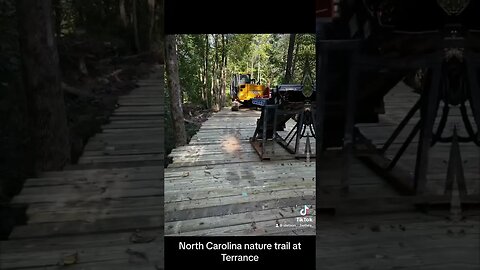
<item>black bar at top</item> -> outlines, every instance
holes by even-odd
[[[202,1],[180,0],[165,0],[165,34],[181,34],[248,33],[315,33],[315,0],[290,1],[258,0],[226,1],[206,0]]]

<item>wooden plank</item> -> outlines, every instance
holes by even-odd
[[[298,168],[294,168],[281,165],[279,164],[282,163],[286,164],[291,160],[274,160],[280,163],[277,165],[273,164],[270,166],[262,166],[263,164],[257,159],[252,160],[256,162],[240,162],[233,160],[232,162],[233,166],[224,167],[224,162],[218,162],[220,163],[210,165],[194,164],[190,166],[178,167],[172,166],[175,164],[170,164],[166,171],[167,175],[167,178],[178,177],[187,178],[186,181],[192,174],[192,177],[207,178],[211,179],[214,178],[217,180],[224,176],[235,174],[241,177],[247,178],[248,177],[254,177],[257,175],[262,176],[263,174],[267,178],[274,178],[285,174],[298,172]],[[304,167],[305,171],[297,174],[301,177],[315,177],[314,165],[312,161],[309,164],[297,163],[297,167]],[[275,176],[276,174],[269,173],[269,169],[276,169],[280,172]],[[192,178],[188,179],[192,181]],[[179,181],[183,181],[180,178]]]
[[[162,115],[113,115],[109,118],[111,122],[112,121],[128,121],[126,120],[133,121],[139,121],[156,120],[160,119],[164,116]]]
[[[138,207],[128,208],[118,208],[96,209],[79,209],[74,211],[70,210],[63,210],[63,207],[56,211],[44,212],[32,214],[28,216],[28,220],[29,224],[52,222],[69,222],[73,221],[90,222],[94,222],[101,219],[110,218],[133,218],[143,216],[164,216],[163,207],[163,203],[159,199],[158,206],[150,206],[139,209]]]
[[[108,127],[102,128],[102,132],[105,133],[110,133],[114,134],[121,133],[131,134],[142,133],[149,133],[163,131],[164,129],[164,127],[158,126],[159,127],[155,127],[135,128],[124,128],[120,129],[116,128],[117,129],[106,128]]]
[[[35,203],[28,206],[27,213],[29,215],[33,215],[37,213],[48,212],[54,212],[61,208],[66,209],[72,212],[78,211],[80,212],[86,209],[113,209],[120,208],[118,209],[132,208],[137,207],[137,209],[141,209],[147,207],[153,207],[158,206],[163,204],[163,196],[150,196],[146,197],[133,197],[111,198],[104,198],[96,200],[91,200],[67,202],[57,202]]]
[[[316,163],[312,162],[308,163],[304,161],[289,159],[291,160],[273,160],[265,162],[258,162],[254,164],[243,163],[239,161],[237,163],[234,167],[229,167],[235,169],[263,171],[268,171],[271,165],[274,168],[286,166],[288,170],[288,166],[297,166],[303,169],[303,167],[314,167]],[[222,170],[224,171],[228,169],[228,167],[223,166],[223,164],[216,165],[199,165],[184,167],[171,167],[171,165],[165,169],[165,176],[176,175],[187,171],[202,170],[208,169],[213,173],[217,173],[217,170]]]
[[[78,254],[78,262],[72,267],[83,269],[83,263],[102,263],[109,262],[115,264],[115,261],[131,261],[131,265],[140,265],[149,263],[152,268],[159,260],[163,251],[162,245],[158,241],[150,243],[142,244],[126,244],[122,246],[106,246],[90,248],[91,247],[83,247],[68,249],[61,251],[53,252],[49,250],[38,250],[29,252],[26,254],[21,252],[17,253],[2,253],[0,257],[2,261],[2,269],[12,269],[36,267],[51,267],[51,269],[58,269],[59,261],[65,256],[76,253]],[[130,255],[134,253],[127,251],[135,251],[139,254],[144,254],[145,258],[134,258]],[[24,257],[28,257],[27,261]]]
[[[81,193],[96,192],[108,189],[110,190],[115,189],[135,189],[148,188],[150,187],[155,188],[159,188],[163,187],[162,176],[158,175],[157,177],[153,179],[130,181],[122,181],[122,179],[103,180],[88,181],[84,181],[66,182],[63,180],[60,185],[53,185],[51,184],[43,186],[27,186],[22,190],[22,194],[28,195],[41,194],[58,194]]]
[[[282,183],[273,182],[255,187],[239,187],[237,188],[233,185],[224,189],[220,188],[201,189],[183,190],[175,190],[171,192],[165,192],[165,203],[172,203],[208,199],[218,199],[237,196],[248,196],[250,197],[262,193],[273,193],[286,190],[291,190],[293,191],[303,189],[315,190],[315,183],[313,182],[301,183],[301,182],[293,184],[286,182]]]
[[[52,186],[65,186],[91,185],[107,183],[126,181],[136,181],[140,182],[147,181],[156,181],[163,182],[162,179],[163,179],[161,170],[153,173],[148,172],[144,173],[141,172],[137,173],[121,173],[101,175],[95,176],[96,175],[90,176],[54,177],[50,177],[31,179],[25,183],[24,188],[27,193],[29,188],[37,187]]]
[[[73,170],[92,169],[109,168],[128,167],[133,168],[147,166],[164,166],[165,162],[162,160],[144,160],[140,161],[123,161],[113,162],[95,163],[81,164],[69,165],[65,167],[64,166],[64,170]]]
[[[272,175],[267,172],[263,174],[229,171],[224,174],[213,174],[207,171],[202,178],[197,177],[194,175],[190,176],[188,171],[184,173],[187,176],[180,178],[168,178],[165,180],[166,192],[178,192],[181,190],[188,193],[188,190],[208,190],[216,187],[221,188],[243,188],[247,189],[271,185],[271,184],[289,186],[293,186],[304,183],[310,183],[315,184],[315,179],[314,174],[307,173],[299,175],[297,172],[283,172],[277,175]],[[373,181],[368,177],[364,183],[377,183],[377,181]],[[334,183],[336,179],[329,179],[329,183]]]
[[[107,140],[109,139],[99,139],[93,138],[89,143],[90,147],[87,149],[94,149],[95,147],[102,146],[111,145],[115,146],[120,145],[135,145],[148,144],[159,143],[163,142],[163,137],[159,136],[153,137],[148,137],[142,138],[142,141],[136,140],[133,136],[129,138],[122,138],[114,140],[113,139]]]
[[[163,130],[138,132],[115,133],[110,133],[98,134],[90,139],[90,142],[94,143],[97,142],[105,142],[113,144],[119,142],[127,141],[131,141],[135,142],[135,138],[138,138],[137,141],[141,141],[144,139],[149,141],[153,140],[162,141],[164,134],[164,130]]]
[[[164,154],[162,153],[154,153],[152,154],[139,154],[119,155],[115,155],[93,156],[85,156],[80,158],[79,163],[80,164],[103,163],[133,161],[131,162],[138,161],[143,161],[152,160],[163,161],[164,159]]]
[[[157,188],[146,188],[132,189],[124,190],[122,186],[109,188],[102,186],[98,187],[94,187],[90,190],[84,190],[80,193],[66,194],[21,194],[13,199],[12,203],[23,203],[21,204],[30,203],[53,202],[61,202],[93,200],[99,200],[103,198],[110,198],[133,197],[155,196],[159,196],[163,194],[163,189]]]
[[[280,208],[235,214],[227,215],[222,215],[211,217],[200,218],[189,220],[170,222],[165,222],[165,235],[173,234],[172,235],[214,228],[226,227],[239,225],[256,223],[264,221],[273,221],[285,218],[301,217],[298,211],[292,211],[291,207],[287,207],[285,208]],[[313,211],[312,215],[314,219],[315,214]]]
[[[92,234],[73,236],[60,236],[49,238],[25,239],[21,239],[4,241],[0,241],[0,250],[4,253],[10,253],[29,252],[39,250],[62,251],[62,250],[79,248],[84,247],[88,247],[92,248],[96,247],[113,246],[124,246],[131,243],[130,239],[134,235],[135,231],[130,231],[128,232],[112,232],[100,234]],[[163,236],[163,230],[156,228],[158,229],[147,229],[137,232],[149,238],[155,238],[155,240],[162,240],[157,238]]]
[[[48,223],[37,223],[19,226],[10,234],[10,239],[18,239],[35,238],[56,236],[77,235],[94,233],[132,231],[147,229],[159,229],[163,228],[163,217],[156,215],[150,216],[123,217],[98,219],[93,222],[83,221],[54,222]]]
[[[155,261],[143,262],[139,258],[137,262],[135,259],[118,259],[106,261],[96,262],[91,262],[78,264],[69,266],[68,268],[74,270],[103,270],[105,269],[120,270],[138,269],[143,270],[153,270],[151,269],[159,270],[163,270],[164,261],[160,255],[155,257]],[[49,270],[58,270],[58,266],[51,267],[30,268],[36,270],[36,269]]]
[[[165,203],[165,212],[176,211],[186,209],[191,209],[200,208],[219,205],[226,205],[235,203],[239,203],[255,201],[260,201],[269,200],[273,199],[302,197],[313,196],[315,193],[315,189],[309,188],[301,188],[297,189],[287,189],[269,192],[252,194],[247,196],[241,194],[236,196],[223,197],[217,198],[207,198],[171,203]]]
[[[156,141],[152,142],[144,142],[116,143],[112,145],[108,145],[110,144],[103,142],[102,144],[101,142],[91,143],[87,144],[87,145],[84,150],[87,151],[120,151],[136,149],[162,148],[164,148],[164,144],[163,141]]]
[[[220,159],[213,157],[210,159],[198,161],[181,161],[173,163],[169,165],[169,168],[181,168],[195,166],[215,166],[220,165],[229,166],[233,164],[247,163],[256,162],[258,161],[258,158],[253,157],[249,158],[245,158],[240,161],[241,162],[231,159]],[[291,159],[291,156],[283,156],[281,157],[276,157],[276,160],[286,160],[284,161]]]
[[[121,111],[126,111],[124,112],[133,111],[146,111],[150,112],[152,111],[154,112],[163,111],[165,110],[164,106],[160,105],[156,106],[149,106],[143,105],[145,104],[135,106],[133,105],[129,105],[127,106],[119,104],[118,108],[115,110],[116,112]]]
[[[134,155],[149,154],[160,154],[165,155],[165,149],[161,148],[154,148],[146,147],[142,149],[137,149],[117,150],[115,149],[111,150],[107,150],[99,151],[101,150],[93,151],[86,151],[82,154],[82,158],[85,157],[85,158],[89,157],[110,156]]]
[[[41,177],[58,177],[75,176],[82,177],[82,176],[86,177],[93,176],[97,177],[101,175],[115,175],[121,173],[135,173],[150,172],[154,173],[163,171],[164,170],[163,166],[143,166],[145,167],[123,168],[108,168],[98,169],[80,170],[74,171],[76,170],[64,171],[53,171],[45,172],[41,173]]]
[[[270,199],[259,201],[250,201],[224,205],[217,205],[204,207],[196,209],[190,209],[178,210],[174,212],[165,212],[165,222],[171,222],[185,220],[193,220],[206,217],[225,216],[243,213],[265,210],[272,210],[282,208],[290,208],[291,212],[295,212],[295,208],[302,205],[309,204],[313,205],[315,202],[314,196],[309,195],[302,197]]]
[[[276,233],[281,232],[282,235],[315,235],[315,227],[311,228],[307,227],[300,228],[282,227],[276,227],[277,223],[284,225],[285,224],[295,224],[297,218],[283,218],[283,219],[263,221],[247,224],[243,224],[225,227],[213,228],[189,232],[185,232],[180,234],[176,234],[174,235],[189,236],[226,236],[231,235],[244,236],[267,235],[272,233]]]

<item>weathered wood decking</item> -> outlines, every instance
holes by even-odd
[[[164,118],[163,91],[159,82],[163,82],[163,74],[161,70],[150,79],[140,81],[137,89],[119,99],[119,107],[110,118],[111,122],[103,127],[101,132],[90,139],[78,164],[70,166],[66,171],[44,173],[41,177],[27,180],[21,193],[13,199],[13,204],[27,204],[27,224],[15,227],[8,241],[0,242],[0,269],[64,269],[63,265],[68,265],[68,269],[163,269],[163,218]]]
[[[317,228],[317,269],[333,270],[416,269],[436,270],[447,269],[471,270],[480,268],[480,212],[472,209],[462,213],[463,217],[450,219],[449,209],[439,210],[432,209],[427,213],[419,212],[407,199],[403,199],[393,187],[357,159],[351,173],[350,195],[358,199],[335,204],[338,208],[335,216],[317,212],[320,218]],[[395,127],[419,97],[405,86],[399,85],[385,98],[386,114],[381,116],[380,123],[359,125],[361,132],[371,139],[374,144],[382,146]],[[432,148],[429,165],[427,190],[428,194],[442,194],[444,190],[450,145],[438,144]],[[461,147],[466,179],[468,194],[478,194],[480,183],[480,149],[472,143],[462,143]],[[328,192],[340,185],[341,168],[341,157],[327,156],[320,161],[318,187]],[[413,177],[417,138],[400,161],[400,165]],[[418,118],[417,115],[407,129],[390,149],[397,150]],[[461,123],[458,113],[451,112],[454,116],[447,125],[446,134],[451,133],[454,122]],[[465,134],[459,123],[459,133]],[[396,151],[390,151],[386,154],[393,155]]]
[[[315,205],[315,161],[296,160],[282,146],[276,145],[271,160],[261,161],[249,141],[255,130],[256,122],[260,115],[260,111],[249,110],[233,111],[225,108],[207,120],[188,145],[173,150],[171,156],[174,162],[165,169],[165,235],[232,235],[315,234],[314,223],[312,228],[301,228],[283,227],[283,224],[296,224],[296,217],[300,217],[299,211],[303,205]],[[266,149],[271,152],[271,144]]]

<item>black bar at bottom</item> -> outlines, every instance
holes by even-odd
[[[225,236],[207,237],[191,236],[165,236],[165,270],[184,269],[192,269],[191,266],[195,269],[246,269],[250,270],[259,269],[290,269],[298,269],[315,270],[315,236],[233,236],[229,237]]]

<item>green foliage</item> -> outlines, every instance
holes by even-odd
[[[298,52],[294,56],[295,65],[295,69],[293,72],[293,81],[300,83],[302,82],[306,74],[309,74],[313,81],[315,77],[315,34],[302,34],[296,36],[296,43],[298,43]]]
[[[254,35],[250,34],[241,34],[237,35],[229,35],[229,46],[228,50],[229,64],[228,68],[230,72],[235,72],[233,73],[242,72],[250,72],[252,71],[247,69],[251,66],[250,64],[253,53],[252,51],[254,38]]]
[[[228,94],[228,87],[232,73],[245,72],[250,73],[254,79],[260,79],[262,84],[268,84],[272,87],[282,83],[285,74],[289,35],[275,34],[230,34],[226,36],[227,73],[226,77]],[[211,66],[215,60],[215,49],[214,35],[180,35],[178,39],[178,50],[180,82],[183,88],[184,102],[207,105],[209,102],[202,93],[205,86],[209,87],[213,76]],[[293,59],[294,66],[292,83],[302,83],[306,74],[310,74],[310,79],[315,79],[315,36],[311,34],[297,34]],[[205,55],[208,48],[208,54],[209,70],[207,70],[207,81],[204,81]],[[221,44],[217,44],[220,55],[222,51]],[[206,37],[208,36],[208,43]]]
[[[205,39],[203,35],[182,35],[177,38],[177,50],[179,62],[179,72],[180,80],[184,95],[184,101],[200,104],[202,101],[202,91],[203,84],[201,79],[203,70],[203,60],[205,52]]]
[[[269,46],[266,49],[266,53],[268,56],[266,64],[267,69],[265,69],[266,77],[270,79],[272,87],[281,83],[285,74],[286,62],[286,57],[288,46],[288,35],[280,35],[276,34],[274,35],[270,35],[268,42]]]

